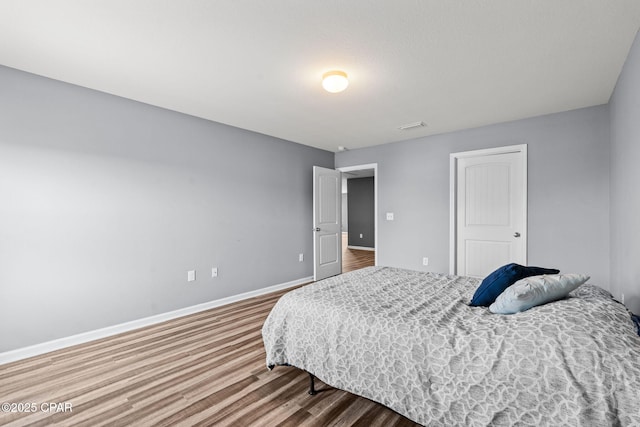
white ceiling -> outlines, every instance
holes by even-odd
[[[0,0],[0,64],[188,114],[333,151],[342,145],[350,149],[607,103],[640,23],[640,0],[125,0]],[[351,86],[341,94],[328,94],[321,89],[321,74],[335,68],[348,72]],[[398,126],[423,120],[428,127],[402,131]]]

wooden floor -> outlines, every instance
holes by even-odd
[[[342,264],[343,272],[346,272],[363,268],[369,266],[375,265],[375,252],[373,251],[348,249],[348,238],[347,233],[342,233]]]
[[[410,426],[417,425],[381,405],[317,382],[317,388],[322,391],[316,396],[308,396],[308,375],[294,367],[276,367],[272,372],[266,369],[261,327],[272,307],[285,290],[235,303],[126,333],[0,366],[0,402],[27,404],[13,408],[31,412],[0,412],[0,425],[21,426],[46,426],[53,425],[76,426],[203,426],[222,425],[245,426]],[[348,250],[345,245],[345,271],[366,264],[373,265],[373,252]],[[50,403],[61,404],[51,408]]]

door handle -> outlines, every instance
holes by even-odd
[[[514,235],[514,237],[518,238],[519,237],[522,235],[518,232],[515,232]]]
[[[318,227],[317,227],[313,229],[315,230],[314,231],[318,232],[322,230]]]

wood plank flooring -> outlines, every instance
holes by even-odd
[[[342,246],[343,272],[346,272],[363,268],[369,266],[375,265],[375,252],[373,251],[348,249],[348,237],[347,233],[342,233]]]
[[[32,403],[31,412],[0,412],[0,425],[15,426],[218,426],[412,426],[416,424],[383,406],[363,398],[329,387],[317,380],[316,386],[320,392],[315,396],[308,396],[308,375],[296,368],[276,367],[272,372],[266,369],[261,327],[271,308],[285,290],[235,303],[126,333],[0,366],[0,402]],[[47,410],[49,402],[71,405],[71,410]],[[345,265],[345,270],[361,263],[363,254],[351,253],[354,263]],[[373,252],[366,251],[373,265]]]

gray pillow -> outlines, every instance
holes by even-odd
[[[490,306],[489,309],[492,313],[501,314],[511,314],[527,310],[535,306],[558,300],[566,297],[569,293],[588,280],[589,276],[578,274],[558,274],[556,275],[547,275],[531,276],[520,280],[515,283],[502,292]]]

